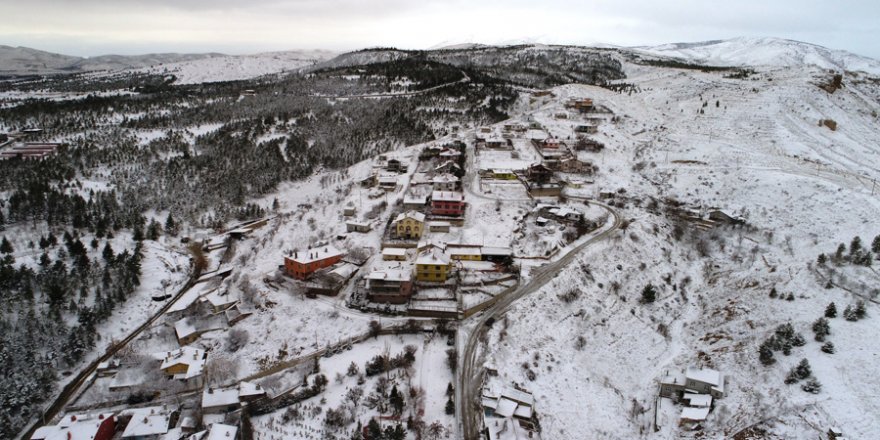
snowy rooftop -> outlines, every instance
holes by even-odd
[[[202,350],[189,346],[184,346],[179,349],[166,354],[160,367],[163,370],[172,366],[180,364],[187,365],[189,370],[179,378],[188,379],[200,375],[205,363],[205,354]]]
[[[188,290],[168,309],[167,313],[170,313],[185,310],[195,302],[199,297],[216,289],[208,286],[209,284],[201,283],[194,286]]]
[[[704,369],[688,368],[686,372],[686,379],[693,380],[705,383],[718,387],[723,386],[722,379],[720,372],[712,369]]]
[[[696,421],[703,421],[707,418],[709,411],[709,407],[701,408],[694,408],[686,407],[682,409],[681,419],[685,420]]]
[[[211,425],[209,433],[205,440],[234,440],[236,436],[237,432],[237,428],[233,426],[222,424],[216,423]]]
[[[350,263],[344,263],[342,264],[338,264],[328,273],[334,275],[335,275],[343,279],[347,279],[354,273],[358,270],[358,266]]]
[[[387,247],[382,250],[382,255],[385,256],[406,256],[407,249],[405,248],[401,248]]]
[[[385,281],[410,281],[412,277],[412,273],[411,270],[399,269],[386,269],[382,270],[375,270],[366,276],[368,280]]]
[[[326,245],[313,249],[309,249],[305,251],[301,251],[295,252],[293,256],[288,258],[298,263],[306,264],[343,255],[340,251],[331,245]]]
[[[459,202],[463,201],[463,194],[459,192],[445,191],[434,191],[432,194],[432,201],[444,201]]]
[[[113,413],[102,413],[100,414],[74,415],[66,415],[56,426],[46,426],[38,428],[30,438],[34,440],[92,440],[103,422],[108,418],[113,417]]]
[[[436,249],[432,249],[427,251],[420,254],[416,260],[416,264],[425,265],[449,265],[449,257],[445,254],[441,252]]]
[[[193,334],[197,332],[196,326],[191,323],[189,318],[184,318],[175,322],[174,326],[176,334],[178,338],[184,338]]]
[[[515,412],[518,405],[515,401],[503,397],[498,400],[497,406],[495,410],[495,414],[502,417],[508,417],[512,416]]]
[[[212,306],[217,307],[221,307],[229,305],[234,303],[238,301],[238,298],[236,296],[229,294],[225,295],[221,295],[216,290],[212,292],[205,296],[205,300],[207,300]]]
[[[256,384],[249,382],[244,381],[239,384],[239,396],[242,397],[254,396],[265,395],[265,390],[258,384]]]
[[[202,394],[202,408],[208,408],[235,405],[239,403],[239,391],[237,388],[225,389],[220,389],[206,388]]]
[[[450,245],[447,249],[447,253],[452,256],[481,256],[482,254],[480,247],[462,247],[454,246]]]
[[[433,177],[432,182],[435,183],[454,183],[459,181],[459,178],[452,174],[448,173],[442,173]]]
[[[405,219],[412,219],[419,222],[424,222],[426,217],[423,213],[416,211],[411,210],[405,213],[402,213],[397,216],[394,221],[396,223],[401,221]]]
[[[683,399],[689,401],[689,405],[693,407],[707,407],[711,406],[712,400],[712,396],[707,394],[684,393]]]
[[[159,407],[149,407],[147,408],[141,408],[128,411],[132,414],[130,421],[122,435],[122,438],[142,437],[166,434],[169,428],[171,413]]]
[[[489,247],[483,246],[485,247],[481,247],[481,252],[483,255],[502,256],[507,256],[512,255],[512,249],[507,247]]]

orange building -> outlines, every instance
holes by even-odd
[[[319,269],[331,266],[342,260],[343,253],[332,246],[328,245],[322,247],[294,253],[293,257],[285,257],[285,269],[288,275],[298,279],[303,280]]]

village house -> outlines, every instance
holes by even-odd
[[[242,320],[253,314],[253,309],[244,309],[241,305],[237,304],[224,311],[224,313],[228,326],[233,326]]]
[[[660,380],[660,394],[662,397],[675,398],[682,398],[685,393],[700,394],[707,394],[716,399],[724,398],[725,392],[726,379],[718,370],[708,369],[703,369],[689,368],[683,373],[667,374]]]
[[[454,175],[449,173],[440,173],[432,178],[433,191],[453,191],[457,190],[460,179]]]
[[[365,277],[367,282],[368,298],[370,301],[379,303],[400,304],[406,303],[409,299],[412,293],[412,271],[411,267],[391,268],[385,268],[373,271]]]
[[[212,314],[220,314],[237,303],[239,299],[237,294],[233,294],[227,291],[222,295],[219,290],[215,290],[204,296],[202,300],[206,301],[210,306]]]
[[[547,138],[539,142],[539,146],[544,149],[550,149],[555,150],[561,148],[561,142],[557,138],[551,137],[547,137]]]
[[[396,189],[398,185],[398,176],[394,175],[380,175],[377,179],[379,187],[387,191],[392,191]]]
[[[583,113],[589,112],[593,110],[594,104],[592,99],[588,98],[583,98],[581,99],[572,99],[566,103],[566,107],[575,109]]]
[[[574,128],[575,133],[591,134],[595,134],[598,133],[598,126],[594,125],[579,125]]]
[[[315,298],[319,295],[330,296],[335,296],[343,288],[345,284],[358,269],[358,267],[350,263],[343,263],[319,270],[314,273],[305,284],[305,295],[310,298]]]
[[[239,392],[237,388],[219,389],[208,387],[202,392],[202,412],[205,414],[221,414],[234,411],[240,407]]]
[[[355,207],[353,206],[347,206],[343,208],[343,215],[347,217],[353,216],[355,215],[357,211]]]
[[[490,169],[491,174],[494,179],[505,180],[516,180],[517,178],[516,174],[512,170],[508,169]]]
[[[201,375],[208,355],[203,350],[189,346],[184,346],[177,350],[166,352],[159,369],[169,376],[175,379],[184,380],[195,378]]]
[[[359,221],[347,221],[346,224],[346,232],[352,232],[365,233],[370,231],[372,227],[369,222]]]
[[[438,173],[451,173],[455,175],[461,175],[463,172],[462,168],[452,160],[446,160],[435,167],[434,171]]]
[[[498,263],[503,263],[510,262],[513,257],[513,252],[511,248],[507,247],[492,247],[484,246],[479,249],[483,260]]]
[[[575,222],[579,221],[583,219],[583,213],[573,209],[566,207],[556,207],[548,210],[548,213],[554,216],[557,220],[571,222]]]
[[[451,223],[446,221],[432,221],[428,223],[429,232],[446,233],[450,232],[451,227]]]
[[[343,253],[330,245],[325,245],[318,248],[295,252],[292,257],[285,257],[285,270],[288,275],[300,280],[304,280],[310,275],[319,269],[331,266],[342,260]]]
[[[506,429],[522,429],[528,432],[535,430],[533,419],[535,412],[534,408],[535,402],[533,394],[510,387],[503,387],[498,392],[488,388],[484,389],[481,397],[481,401],[484,411],[485,423],[488,428],[503,426],[501,422],[506,420]],[[531,435],[525,435],[521,438],[527,438]]]
[[[538,163],[529,166],[526,171],[526,178],[531,181],[540,182],[545,182],[549,180],[553,177],[553,171],[548,167],[542,163]]]
[[[404,248],[387,247],[382,250],[382,259],[385,261],[406,261],[407,248]]]
[[[177,338],[180,345],[183,346],[187,345],[197,340],[201,333],[191,321],[191,319],[187,317],[179,320],[173,324]]]
[[[400,160],[392,158],[393,159],[389,159],[386,163],[385,169],[388,171],[398,173],[403,169],[403,166]]]
[[[452,160],[456,160],[463,154],[459,150],[451,148],[444,148],[438,155],[439,158],[444,159]]]
[[[238,430],[238,428],[234,426],[218,423],[211,423],[207,432],[203,431],[200,437],[198,433],[193,436],[202,440],[235,440]]]
[[[113,413],[107,412],[108,413],[66,415],[55,425],[49,425],[38,428],[30,437],[31,440],[109,440],[113,437],[116,427],[116,421]]]
[[[395,232],[397,237],[407,239],[417,239],[422,237],[424,230],[425,218],[426,218],[425,214],[413,210],[408,212],[399,214],[395,219],[393,223]]]
[[[431,144],[422,149],[421,157],[426,159],[429,158],[437,157],[441,151],[443,151],[444,147],[435,144]]]
[[[462,246],[448,245],[446,252],[450,259],[455,260],[478,261],[482,261],[482,255],[480,247],[476,246]]]
[[[463,214],[465,207],[465,203],[463,199],[463,194],[459,192],[439,191],[434,191],[431,198],[432,208],[432,214],[436,215],[455,216],[459,216]]]
[[[403,200],[403,205],[404,209],[413,210],[417,210],[424,209],[427,204],[428,196],[421,194],[406,194]]]
[[[593,170],[593,167],[591,163],[581,161],[576,158],[572,157],[567,157],[569,158],[564,158],[558,162],[558,167],[559,171],[567,173],[583,173],[592,174]]]
[[[512,146],[512,143],[507,139],[501,136],[494,135],[485,139],[485,148],[498,149],[504,149]]]
[[[164,407],[154,406],[156,407],[134,408],[121,411],[118,416],[119,425],[124,428],[121,438],[125,440],[160,440],[171,428],[172,419],[175,412]]]
[[[419,254],[416,260],[416,277],[419,282],[438,282],[442,283],[446,281],[448,277],[450,268],[450,261],[449,257],[438,249],[429,249]]]

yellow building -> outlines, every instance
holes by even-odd
[[[493,178],[503,180],[517,180],[516,174],[512,170],[506,169],[493,169],[492,174]]]
[[[452,260],[457,260],[478,261],[482,260],[482,255],[480,247],[454,247],[450,245],[447,249],[447,253]]]
[[[409,212],[399,214],[394,222],[395,226],[395,231],[398,237],[410,239],[413,238],[421,238],[424,231],[425,221],[425,214],[415,211],[407,211]]]
[[[416,280],[426,282],[445,282],[448,278],[450,267],[450,262],[449,257],[437,249],[429,249],[419,255],[416,261]]]

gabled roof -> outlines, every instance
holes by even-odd
[[[295,262],[302,264],[306,264],[331,258],[344,255],[343,253],[331,245],[325,245],[313,249],[309,249],[302,251],[295,252],[293,256],[288,258]]]
[[[188,368],[186,373],[181,375],[175,375],[176,378],[187,379],[200,375],[204,366],[206,355],[204,351],[190,346],[184,346],[177,350],[167,352],[160,367],[161,371],[176,365],[187,365]]]
[[[704,369],[688,368],[685,374],[686,378],[690,380],[693,380],[712,385],[713,386],[718,387],[723,385],[721,373],[716,370],[710,369]]]
[[[150,407],[146,408],[140,408],[123,411],[121,414],[131,414],[131,419],[122,435],[123,439],[127,438],[149,436],[164,434],[169,430],[170,420],[171,416],[170,412],[160,407]]]
[[[411,219],[420,222],[424,222],[426,217],[423,213],[416,211],[412,210],[405,213],[401,213],[395,218],[394,223],[400,222],[405,219]]]
[[[440,201],[459,202],[463,202],[463,194],[459,192],[447,191],[433,191],[432,196],[432,201]]]
[[[408,282],[412,279],[412,273],[410,270],[400,269],[384,269],[382,270],[375,270],[367,275],[367,280],[382,281]]]
[[[210,430],[208,435],[205,440],[234,440],[236,436],[238,428],[234,426],[227,425],[223,424],[215,423],[210,426]]]
[[[445,254],[441,252],[437,249],[430,249],[425,252],[421,253],[416,260],[416,264],[425,265],[449,265],[449,257]]]

